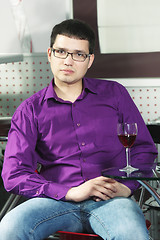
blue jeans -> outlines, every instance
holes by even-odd
[[[2,220],[0,224],[0,240],[38,240],[43,239],[59,230],[79,232],[87,232],[99,234],[103,239],[112,240],[149,240],[148,233],[146,228],[145,221],[142,211],[136,203],[129,198],[116,198],[109,200],[97,202],[90,200],[78,203],[59,201],[47,198],[35,198],[26,201],[9,212]]]

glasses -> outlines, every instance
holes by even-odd
[[[86,59],[87,58],[91,56],[91,54],[86,54],[78,52],[76,53],[71,53],[64,50],[51,48],[55,57],[63,59],[66,59],[68,56],[70,54],[73,60],[76,61],[80,62],[84,62]]]

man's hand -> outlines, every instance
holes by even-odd
[[[107,200],[118,196],[127,197],[131,194],[131,190],[123,184],[122,184],[118,182],[113,179],[101,176],[90,180],[76,187],[70,188],[65,197],[67,201],[73,201],[78,202],[86,200],[92,198],[96,201]]]

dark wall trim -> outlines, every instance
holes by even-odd
[[[97,41],[95,55],[95,61],[93,66],[88,72],[87,77],[103,78],[119,78],[154,77],[160,77],[160,52],[149,53],[145,53],[111,54],[100,54],[98,37],[97,20],[97,0],[73,0],[73,10],[74,18],[80,19],[86,22],[91,25],[94,30],[96,34]]]

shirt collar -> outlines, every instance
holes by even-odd
[[[97,94],[97,90],[94,85],[94,79],[84,78],[83,81],[83,87],[84,85],[83,89],[86,90],[86,89],[95,94]],[[48,87],[46,93],[44,97],[44,100],[51,98],[57,99],[57,96],[54,90],[54,78],[53,78]]]
[[[98,92],[96,86],[94,84],[94,79],[84,78],[83,81],[83,89],[85,90],[86,89],[95,94],[99,93]]]
[[[54,80],[53,78],[49,85],[46,91],[44,98],[44,100],[51,98],[57,99],[57,96],[54,90]]]

